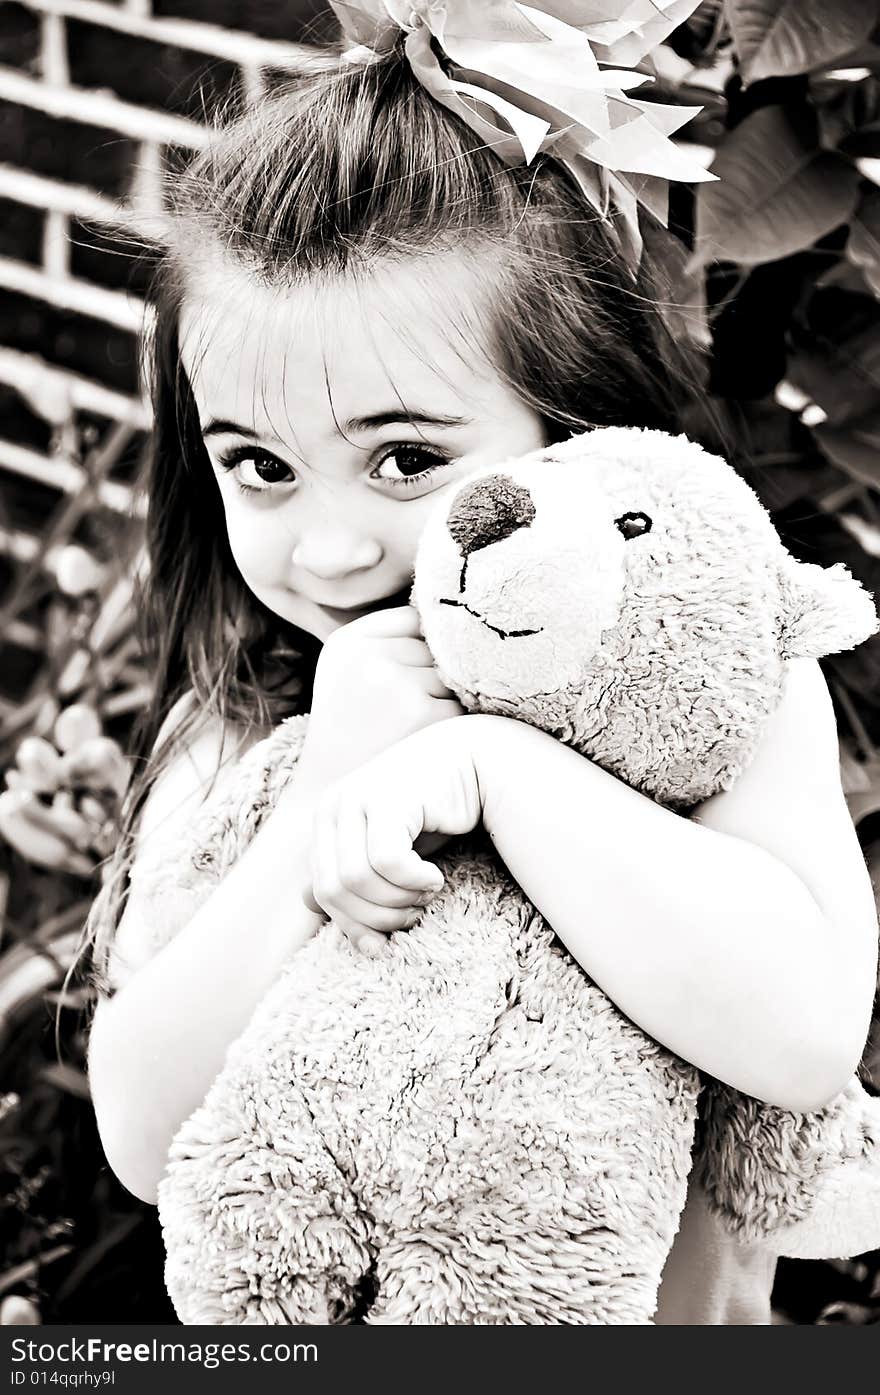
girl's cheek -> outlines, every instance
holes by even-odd
[[[286,584],[294,542],[284,530],[272,529],[267,519],[253,517],[252,512],[226,500],[226,519],[230,550],[239,569],[245,578],[260,585],[275,587]]]

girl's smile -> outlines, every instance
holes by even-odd
[[[447,251],[441,256],[378,267],[359,280],[338,278],[284,289],[269,287],[220,257],[190,277],[181,315],[181,355],[197,404],[204,442],[222,498],[232,554],[245,582],[259,599],[281,617],[324,640],[337,627],[379,607],[408,602],[416,546],[428,514],[443,493],[478,468],[545,444],[542,420],[505,382],[490,362],[480,302],[485,298],[469,259]]]

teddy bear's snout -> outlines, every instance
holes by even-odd
[[[521,528],[530,526],[536,515],[535,505],[528,490],[505,474],[491,474],[463,487],[455,499],[446,521],[446,526],[463,559],[460,587],[463,591],[467,563],[472,554],[510,536]]]

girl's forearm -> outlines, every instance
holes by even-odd
[[[797,1111],[814,1108],[840,1090],[856,1063],[860,1047],[851,1048],[839,1029],[840,1003],[835,997],[835,945],[832,930],[806,886],[793,871],[757,845],[700,826],[659,806],[545,733],[508,718],[474,717],[484,728],[471,746],[484,803],[483,822],[508,869],[575,958],[628,1016],[682,1057],[749,1094]]]
[[[96,1114],[108,1161],[129,1191],[153,1203],[172,1138],[182,1122],[198,1107],[222,1065],[228,1045],[239,1035],[286,960],[314,933],[322,919],[307,909],[300,898],[306,883],[304,859],[312,817],[312,800],[293,789],[285,793],[240,859],[177,936],[98,1009],[90,1038],[89,1071]]]

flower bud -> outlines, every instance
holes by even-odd
[[[23,739],[16,750],[16,765],[25,777],[29,786],[38,792],[45,793],[55,793],[60,783],[60,772],[61,758],[57,749],[47,739],[37,736],[30,736]]]
[[[94,870],[92,862],[71,846],[71,842],[53,820],[53,811],[43,806],[33,792],[26,790],[7,790],[0,793],[0,835],[23,857],[37,865],[75,873],[81,876],[91,876]]]
[[[5,1297],[0,1304],[0,1326],[41,1325],[41,1317],[39,1309],[31,1299],[17,1294],[12,1294]]]
[[[106,736],[95,736],[66,753],[62,761],[62,774],[66,784],[86,786],[93,791],[110,790],[119,798],[125,792],[130,776],[130,764],[117,742]]]
[[[55,565],[56,580],[60,590],[69,596],[78,597],[99,590],[105,578],[106,571],[85,548],[75,544],[69,544],[59,551]]]
[[[54,738],[59,748],[66,753],[101,734],[101,721],[94,708],[83,703],[77,703],[64,708],[56,719],[54,727]]]
[[[86,794],[79,799],[79,809],[81,814],[92,823],[100,827],[108,820],[108,811],[103,802],[92,795]]]

